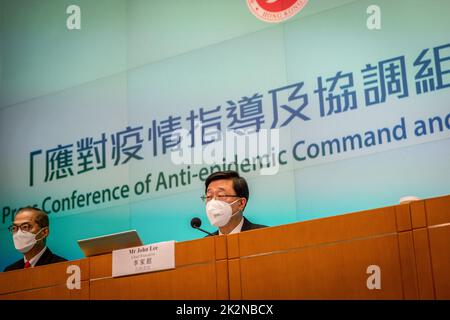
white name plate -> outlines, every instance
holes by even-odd
[[[163,270],[175,268],[175,240],[163,242],[136,247],[112,251],[112,276],[115,277]]]

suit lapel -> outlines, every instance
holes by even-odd
[[[242,226],[241,231],[246,231],[251,229],[251,223],[244,217],[243,216],[244,221]]]
[[[35,266],[41,266],[47,264],[51,260],[52,256],[52,254],[49,248],[47,247],[43,254],[37,262]]]
[[[16,265],[18,269],[24,269],[25,263],[23,257],[21,260],[17,261]]]

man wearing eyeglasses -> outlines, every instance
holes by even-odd
[[[19,210],[15,217],[13,225],[8,228],[12,234],[15,248],[25,256],[21,259],[5,268],[4,271],[8,271],[27,268],[44,265],[65,261],[67,260],[59,256],[52,253],[46,245],[46,239],[49,234],[49,220],[47,214],[38,208],[26,207]]]
[[[234,171],[222,171],[211,174],[205,181],[205,195],[201,197],[206,203],[206,214],[211,224],[219,228],[213,235],[231,234],[254,229],[266,227],[265,225],[254,224],[244,217],[243,212],[249,199],[249,190],[246,180]]]

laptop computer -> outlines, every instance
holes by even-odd
[[[77,241],[82,251],[87,258],[93,256],[113,252],[111,251],[116,250],[139,246],[143,245],[143,244],[136,230],[129,230],[127,231],[105,235],[86,239],[82,239]]]

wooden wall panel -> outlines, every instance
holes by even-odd
[[[430,250],[429,245],[428,234],[428,230],[425,228],[422,228],[413,230],[414,247],[415,251],[416,263],[418,277],[419,297],[421,299],[435,299],[431,261]]]
[[[289,249],[347,240],[370,236],[397,232],[396,216],[394,207],[385,207],[387,208],[377,209],[337,216],[307,221],[268,228],[260,229],[239,233],[239,252],[240,256],[245,256],[262,253]]]
[[[176,269],[116,278],[112,278],[112,255],[108,254],[75,261],[66,262],[24,270],[0,273],[0,299],[229,299],[450,299],[450,196],[446,196],[412,202],[406,205],[400,205],[261,229],[225,236],[209,237],[175,244]],[[68,265],[78,265],[81,269],[82,290],[69,290],[66,286]],[[381,289],[368,289],[367,284],[367,268],[372,265],[380,266],[381,275]]]
[[[228,261],[228,267],[229,285],[230,299],[233,300],[237,300],[242,299],[241,275],[240,263],[240,259],[232,259]]]
[[[396,219],[397,227],[397,231],[401,232],[402,231],[412,230],[412,225],[410,212],[410,208],[409,204],[405,204],[403,205],[399,205],[395,207]]]
[[[335,244],[312,246],[296,250],[290,250],[264,255],[251,256],[240,259],[242,291],[242,299],[402,299],[403,295],[399,248],[397,235],[386,236],[354,241],[345,241]],[[370,265],[378,265],[381,270],[381,289],[368,290],[367,280],[370,275],[365,272]]]
[[[414,243],[413,238],[412,231],[405,232],[399,233],[398,237],[400,254],[401,265],[402,275],[402,280],[404,292],[404,299],[419,299],[418,282],[417,271],[415,254],[414,249]]]
[[[225,259],[220,261],[216,262],[216,271],[217,287],[216,285],[217,290],[217,294],[216,299],[223,300],[228,300],[229,298],[229,290],[228,269],[228,263]]]
[[[90,281],[90,298],[95,300],[100,299],[161,299],[168,300],[175,299],[179,300],[188,299],[217,299],[217,280],[215,262],[181,267],[176,269],[117,278],[107,278]]]
[[[425,207],[428,224],[428,226],[450,223],[450,196],[445,196],[443,197],[439,197],[425,200]]]
[[[61,285],[41,288],[16,292],[0,296],[0,299],[9,300],[89,300],[89,281],[82,281],[80,289],[69,290],[65,285]]]
[[[57,286],[62,284],[65,286],[67,279],[70,276],[67,272],[67,268],[71,265],[76,265],[80,267],[82,281],[88,280],[90,276],[89,263],[88,259],[82,259],[80,260],[70,261],[21,270],[12,271],[0,273],[0,299],[2,299],[1,294],[8,293],[17,292],[34,289]]]
[[[450,224],[448,224],[443,226],[434,228],[432,227],[429,228],[429,239],[431,254],[431,260],[435,287],[436,299],[450,299],[450,234]]]

